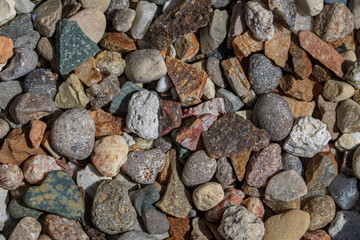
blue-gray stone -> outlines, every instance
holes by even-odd
[[[233,112],[237,111],[243,107],[244,105],[244,104],[239,97],[232,93],[232,92],[227,90],[223,88],[220,88],[216,93],[216,98],[221,98],[223,99],[225,104],[225,108],[226,112]]]
[[[346,210],[351,208],[356,202],[358,198],[359,194],[359,192],[357,188],[357,181],[355,177],[349,177],[341,173],[336,176],[328,187],[329,190],[334,200],[340,207],[342,209]]]
[[[282,155],[282,169],[285,170],[291,170],[291,169],[296,171],[301,175],[303,176],[303,167],[300,158],[296,156],[289,153],[283,152]]]
[[[0,36],[4,36],[5,37],[10,38],[15,42],[16,42],[18,38],[22,37],[32,32],[33,31],[33,27],[30,14],[21,14],[17,16],[12,20],[0,28]]]
[[[71,21],[67,19],[64,19],[58,23],[56,33],[56,59],[58,66],[58,68],[61,74],[66,74],[71,71],[80,66],[84,62],[98,53],[99,49],[96,43],[89,39],[75,21]]]
[[[37,31],[33,30],[28,33],[16,39],[16,40],[14,43],[14,48],[18,48],[22,47],[26,48],[35,49],[39,40],[41,36],[40,35]]]
[[[19,81],[9,81],[5,82],[0,82],[0,108],[4,110],[12,99],[16,96],[22,93],[22,89],[21,85]]]
[[[38,93],[46,95],[53,99],[54,99],[55,96],[57,92],[57,79],[58,77],[56,73],[51,73],[53,72],[49,69],[41,68],[36,68],[26,75],[23,85],[24,92],[27,92]]]
[[[151,208],[153,208],[155,207],[151,205],[155,203],[160,200],[160,195],[158,191],[154,185],[149,185],[137,192],[134,199],[134,205],[137,212],[139,216],[142,216],[143,212]]]
[[[325,2],[324,0],[325,4],[329,4],[336,3],[336,2],[341,3],[346,5],[348,1],[349,0],[325,0]]]
[[[109,112],[114,115],[119,116],[126,116],[127,112],[128,104],[133,94],[137,92],[142,90],[143,89],[132,82],[128,81],[126,81],[121,88],[119,93],[114,97],[110,105]]]
[[[40,218],[38,217],[43,214],[43,212],[27,207],[26,206],[21,199],[15,199],[15,198],[11,200],[8,207],[9,213],[11,216],[12,217],[17,219],[20,218],[27,217],[31,217],[36,219]]]
[[[331,223],[328,232],[332,240],[351,240],[360,239],[360,215],[358,212],[352,211],[338,211],[334,219]]]

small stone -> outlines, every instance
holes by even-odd
[[[43,155],[37,155],[31,157],[25,161],[24,166],[23,164],[24,177],[27,182],[31,184],[40,184],[44,180],[47,173],[53,171],[57,170],[61,170],[60,166],[57,163],[54,158],[49,156]]]
[[[13,198],[10,202],[8,206],[9,213],[12,218],[16,218],[16,219],[20,218],[29,217],[36,219],[38,219],[40,215],[44,214],[43,213],[34,209],[26,207],[21,199],[19,199]]]
[[[16,98],[11,104],[9,110],[10,115],[15,122],[19,124],[25,124],[32,120],[37,120],[43,117],[51,114],[57,110],[55,103],[51,98],[46,95],[41,94],[37,93],[24,93]]]
[[[90,112],[84,109],[75,108],[67,111],[58,117],[53,124],[50,138],[51,142],[51,146],[58,152],[63,155],[68,157],[77,159],[82,160],[88,157],[92,152],[95,140],[95,126],[94,121],[91,116]]]
[[[182,115],[181,107],[180,103],[164,100],[160,100],[159,103],[159,124],[158,133],[159,137],[163,136],[170,132],[170,131],[179,127],[180,127],[181,123]]]
[[[1,26],[13,19],[16,15],[15,7],[15,3],[14,0],[2,0],[1,3],[0,20],[0,24]]]
[[[9,58],[10,59],[13,55],[13,47],[14,49],[13,41],[9,38],[4,37],[0,36],[0,51],[1,49],[0,58],[0,64],[5,64]]]
[[[139,231],[129,231],[127,232],[122,234],[115,240],[126,240],[131,239],[148,240],[158,240],[158,238],[152,236],[152,235],[145,232]]]
[[[297,9],[305,15],[314,16],[318,15],[323,9],[324,5],[324,1],[322,0],[304,0],[306,1],[300,0],[295,0],[295,2]]]
[[[248,26],[256,38],[262,41],[267,41],[273,38],[274,35],[273,16],[272,12],[267,9],[264,5],[258,2],[254,1],[249,1],[245,6],[245,19]]]
[[[268,200],[265,198],[263,198],[263,202],[273,211],[277,214],[286,212],[290,210],[296,209],[300,209],[301,203],[300,198],[296,198],[295,200],[289,201],[270,200]]]
[[[20,77],[24,76],[30,72],[36,67],[38,62],[38,58],[36,52],[31,49],[27,48],[17,48],[14,52],[15,55],[12,58],[10,62],[4,70],[0,72],[0,78],[4,81],[8,81],[20,78]]]
[[[174,48],[176,49],[176,53],[178,57],[181,61],[185,61],[190,60],[198,53],[199,49],[200,46],[195,34],[191,33],[188,34],[177,39],[174,43]]]
[[[76,181],[78,186],[82,187],[85,191],[88,194],[93,198],[94,198],[96,190],[101,182],[101,180],[107,179],[111,179],[110,177],[106,177],[101,175],[97,170],[93,164],[89,163],[84,169],[78,171],[76,177],[77,175]]]
[[[282,73],[281,69],[273,64],[270,59],[265,56],[261,54],[255,54],[250,57],[249,70],[248,77],[252,88],[257,94],[268,93],[274,90],[279,85],[281,77],[282,77]],[[266,54],[266,49],[265,52]]]
[[[22,170],[17,166],[13,164],[2,164],[0,167],[1,178],[0,179],[0,187],[7,190],[14,190],[16,189],[23,184],[23,180],[24,178]]]
[[[65,218],[53,214],[49,214],[45,217],[44,222],[44,230],[49,233],[52,239],[57,240],[63,239],[65,238],[72,239],[76,239],[89,240],[90,239],[86,233],[83,230],[80,225],[74,220],[72,220]]]
[[[160,195],[158,191],[154,185],[148,185],[137,192],[134,197],[134,206],[139,216],[143,217],[145,211],[149,209],[156,209],[151,205],[157,202],[160,198]]]
[[[20,38],[25,35],[29,33],[33,30],[33,27],[30,14],[20,14],[14,18],[6,24],[2,26],[0,32],[0,36],[5,36],[3,37],[11,38],[15,44],[18,38]]]
[[[331,72],[326,68],[321,65],[317,64],[315,64],[313,68],[312,75],[318,82],[325,82],[329,80],[332,76]]]
[[[311,117],[306,117],[302,118],[298,118],[293,127],[290,133],[283,146],[283,149],[288,152],[297,156],[306,157],[312,157],[322,149],[328,142],[331,138],[330,133],[326,129],[326,125],[319,120]]]
[[[268,93],[260,96],[256,103],[254,108],[253,119],[254,124],[260,128],[262,128],[270,134],[271,140],[276,141],[282,140],[288,135],[291,130],[293,124],[293,120],[291,108],[283,98],[275,93]]]
[[[223,88],[227,86],[227,85],[223,77],[222,72],[220,65],[220,61],[216,58],[212,57],[209,57],[208,59],[207,57],[206,68],[208,76],[216,86]]]
[[[245,19],[245,6],[246,2],[242,1],[236,1],[232,8],[231,16],[230,21],[227,38],[227,48],[231,49],[233,46],[232,44],[235,37],[240,35],[245,31],[248,29]]]
[[[166,75],[164,76],[162,76],[157,83],[156,90],[157,92],[162,93],[168,92],[173,86],[171,79]]]
[[[296,156],[289,153],[284,152],[281,154],[282,160],[282,169],[285,170],[294,170],[300,174],[298,175],[303,175],[303,168],[301,160]]]
[[[99,230],[108,234],[116,234],[121,233],[132,230],[134,228],[136,216],[136,212],[130,201],[127,190],[125,184],[119,181],[115,180],[104,180],[99,186],[96,192],[94,200],[91,211],[91,216],[92,222]]]
[[[80,80],[86,85],[90,87],[91,86],[101,81],[102,79],[102,77],[99,71],[96,67],[96,63],[94,57],[91,57],[77,68],[75,70],[76,77]]]
[[[340,39],[344,37],[352,32],[354,28],[354,21],[353,16],[351,12],[347,7],[347,6],[341,3],[334,3],[329,5],[325,5],[323,9],[319,15],[315,19],[315,27],[314,32],[323,40],[327,42],[332,42]]]
[[[134,51],[127,55],[125,59],[126,63],[125,73],[127,78],[135,83],[144,83],[151,82],[158,79],[163,76],[167,74],[167,67],[164,60],[161,56],[159,51],[152,49],[142,49]]]
[[[225,211],[218,230],[223,237],[227,239],[237,239],[235,238],[252,240],[261,239],[264,235],[265,230],[264,223],[257,216],[242,206],[232,206]]]
[[[345,72],[347,72],[347,71],[354,63],[357,59],[355,51],[351,50],[347,50],[347,51],[340,53],[341,55],[345,60]]]
[[[168,233],[169,229],[169,224],[165,214],[159,211],[154,208],[152,208],[145,211],[144,211],[143,215],[143,219],[145,227],[148,232],[152,234],[159,234]]]
[[[170,233],[170,240],[171,238],[178,239],[187,239],[189,238],[190,230],[190,219],[186,217],[187,218],[176,218],[168,216],[167,216],[170,226],[169,235]]]
[[[95,137],[102,137],[110,135],[120,135],[124,132],[122,132],[123,123],[123,119],[119,117],[115,117],[108,113],[103,111],[104,110],[100,109],[99,110],[91,112],[92,118],[94,119],[95,125]]]
[[[342,81],[330,80],[325,83],[323,92],[323,96],[328,100],[334,102],[338,102],[343,101],[352,97],[354,93],[354,89],[351,85],[344,82]]]
[[[348,177],[341,173],[336,176],[328,187],[332,197],[333,197],[335,201],[340,207],[340,208],[345,210],[349,209],[354,205],[358,198],[359,194],[359,192],[357,188],[357,182],[356,178],[352,177]]]
[[[83,5],[85,9],[77,13],[68,19],[74,21],[75,21],[89,39],[96,43],[100,42],[101,39],[105,31],[106,25],[106,20],[105,16],[102,11],[97,9],[99,5],[96,6],[96,8],[87,8],[87,7]],[[99,1],[102,3],[110,0],[106,0],[104,1]]]
[[[136,9],[136,16],[133,22],[131,29],[131,33],[134,39],[143,39],[150,26],[151,23],[157,9],[157,8],[156,4],[147,2],[148,1],[140,1],[137,6]]]
[[[209,114],[216,116],[222,115],[226,113],[224,101],[222,98],[215,98],[211,100],[200,104],[195,107],[190,108],[186,109],[183,109],[183,118],[189,117],[190,116],[199,116]]]
[[[54,73],[49,69],[40,68],[36,68],[26,75],[25,79],[23,84],[24,92],[30,92],[44,94],[48,96],[53,99],[55,97],[57,90],[57,83],[58,75]]]
[[[10,130],[10,127],[6,120],[2,119],[0,119],[0,140],[1,140],[6,137],[6,136]]]
[[[283,97],[290,107],[292,111],[293,118],[294,120],[298,118],[299,117],[311,117],[314,111],[315,107],[315,101],[308,102],[304,101],[297,100],[293,98],[284,96]]]
[[[325,101],[321,94],[320,96],[319,94],[317,104],[321,114],[321,121],[327,125],[327,130],[329,131],[332,140],[337,139],[339,135],[340,131],[336,124],[336,109],[338,104],[337,103],[329,102]]]
[[[324,227],[333,220],[334,216],[335,218],[336,208],[335,203],[333,199],[329,196],[318,196],[305,203],[305,204],[302,208],[302,210],[310,214],[310,225],[308,230],[313,231]]]
[[[130,30],[136,15],[136,11],[130,8],[123,8],[115,11],[115,13],[112,19],[112,23],[116,31],[122,32],[126,32]]]
[[[309,231],[304,234],[303,236],[304,240],[331,240],[330,236],[323,230],[315,230],[317,231],[309,232]]]
[[[35,219],[31,217],[23,217],[13,230],[9,238],[7,239],[12,240],[22,239],[31,240],[37,240],[41,232],[41,224]]]
[[[8,105],[15,96],[22,93],[22,90],[21,85],[19,81],[8,81],[6,82],[0,82],[0,108],[4,110],[5,110]]]
[[[233,168],[230,161],[227,158],[223,157],[224,158],[220,158],[217,162],[216,175],[215,173],[216,178],[223,186],[227,186],[231,184],[236,181],[236,176]]]
[[[119,9],[129,8],[130,6],[130,4],[129,0],[111,0],[109,5],[105,13],[107,20],[111,21],[116,11]]]
[[[235,157],[243,154],[248,151],[258,151],[268,145],[269,141],[269,137],[268,133],[264,130],[257,129],[250,121],[244,119],[240,116],[234,113],[227,113],[219,119],[211,126],[209,130],[202,134],[205,148],[209,156],[217,159],[223,157]],[[235,141],[228,141],[232,139]]]
[[[268,4],[270,9],[274,15],[275,20],[278,21],[286,27],[288,27],[291,31],[295,26],[295,21],[297,10],[295,4],[293,0],[270,0]]]
[[[24,197],[24,203],[28,206],[32,208],[45,211],[59,215],[67,218],[76,220],[81,218],[84,214],[84,202],[78,189],[77,188],[70,175],[64,171],[52,171],[47,174],[45,179],[40,186],[30,187],[27,191]]]
[[[55,31],[56,25],[58,21],[60,21],[62,13],[62,2],[59,0],[47,0],[47,1],[43,3],[36,8],[34,12],[35,13],[34,26],[37,31],[42,35],[46,37],[52,37]]]
[[[72,74],[59,86],[59,90],[55,98],[56,106],[62,109],[83,108],[87,107],[86,106],[89,102],[89,100],[85,93],[84,88],[82,83],[75,74]]]
[[[313,98],[313,85],[311,81],[307,78],[302,79],[298,79],[295,75],[290,74],[286,74],[280,81],[280,85],[281,91],[282,89],[285,94],[291,95],[290,96],[299,100],[307,101],[308,102],[312,100]]]
[[[284,67],[288,58],[288,53],[290,48],[291,36],[291,32],[285,28],[278,24],[275,24],[275,31],[274,36],[272,39],[265,42],[265,54],[268,58],[274,60],[275,64],[281,67]]]
[[[251,53],[260,51],[264,49],[264,42],[261,41],[255,38],[251,31],[247,31],[241,35],[235,37],[232,43],[232,45],[234,49],[235,55],[238,57],[246,57],[250,55]]]
[[[126,119],[126,124],[130,131],[135,133],[139,136],[145,139],[150,140],[156,139],[158,136],[158,128],[159,122],[158,117],[159,101],[156,96],[145,90],[143,90],[132,95],[131,99],[128,106],[128,113]]]
[[[235,171],[237,179],[240,181],[242,181],[245,175],[246,167],[248,161],[250,157],[250,151],[247,151],[243,154],[239,155],[235,157],[231,157],[231,162]]]
[[[54,60],[55,56],[55,48],[54,43],[52,38],[50,38],[42,37],[38,42],[36,49],[39,54],[48,61],[50,62]]]
[[[345,133],[340,136],[335,143],[335,147],[340,151],[350,151],[356,149],[360,144],[360,133],[356,132],[354,133]]]
[[[346,80],[356,88],[359,88],[360,85],[360,81],[359,77],[360,77],[359,73],[360,69],[360,61],[356,61],[352,64],[351,64],[345,76]]]
[[[348,239],[356,239],[360,237],[359,224],[360,216],[358,212],[352,211],[338,211],[334,219],[331,223],[328,231],[331,238],[331,239],[335,240]]]
[[[94,8],[98,9],[102,12],[105,12],[108,8],[111,0],[80,0],[80,4],[81,3],[83,8],[87,9],[91,9]]]
[[[356,1],[349,1],[349,5],[348,3],[349,8],[351,11],[353,15],[354,21],[355,29],[359,29],[360,25],[360,17],[359,19],[360,15],[358,14],[360,14],[359,10],[360,4],[359,6],[359,1],[355,0]]]
[[[320,65],[315,65],[313,70],[311,61],[307,55],[305,51],[296,44],[293,42],[291,42],[289,52],[292,57],[292,63],[294,67],[294,71],[299,78],[303,79],[309,77],[313,71],[313,75],[321,75],[315,70],[315,66],[319,66]],[[326,69],[322,69],[320,70],[324,70]],[[316,76],[313,77],[317,78]]]
[[[125,117],[127,114],[128,106],[132,96],[135,93],[142,90],[142,88],[141,88],[132,82],[130,81],[126,81],[121,87],[119,94],[115,96],[110,105],[109,112],[114,115],[116,116],[120,115]]]
[[[218,98],[222,98],[224,101],[225,107],[225,111],[228,112],[233,112],[237,111],[244,106],[244,104],[239,97],[234,94],[231,92],[223,88],[220,88],[216,93],[215,97]]]
[[[116,32],[109,32],[104,35],[100,43],[101,46],[110,51],[115,51],[119,52],[124,53],[130,52],[136,50],[136,46],[134,40],[126,35],[125,33],[121,32],[120,33]]]
[[[351,99],[347,99],[339,104],[340,105],[336,108],[337,118],[337,125],[341,132],[345,133],[349,133],[358,132],[360,129],[360,119],[356,116],[359,116],[360,112],[360,105]]]
[[[213,182],[209,182],[202,185],[201,185],[194,190],[192,198],[194,203],[194,204],[198,210],[202,211],[206,211],[216,206],[224,197],[224,192],[220,184],[218,183]]]
[[[35,6],[35,4],[29,0],[15,0],[15,9],[18,14],[23,13],[28,13],[32,12]]]

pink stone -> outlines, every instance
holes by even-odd
[[[29,183],[32,184],[40,184],[44,179],[47,173],[52,171],[61,170],[63,170],[61,168],[53,157],[45,155],[35,155],[26,160],[23,166],[25,180]]]
[[[23,180],[23,174],[21,169],[17,166],[13,164],[3,164],[1,165],[0,166],[0,187],[5,189],[8,190],[14,190],[20,186],[22,184]]]
[[[226,113],[225,106],[225,104],[223,98],[215,98],[210,101],[205,102],[198,105],[196,107],[192,107],[187,109],[183,109],[183,118],[189,117],[192,116],[199,116],[209,114],[211,114],[217,117]]]
[[[241,205],[248,209],[248,210],[256,215],[260,218],[263,219],[265,212],[264,206],[262,202],[259,198],[255,197],[250,197],[242,201]]]

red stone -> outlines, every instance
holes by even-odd
[[[189,239],[190,231],[190,219],[188,218],[177,218],[169,216],[167,216],[167,217],[170,227],[169,233],[170,237],[169,239],[179,240],[182,239]]]
[[[182,117],[181,104],[177,102],[166,100],[161,100],[160,98],[159,103],[159,126],[158,131],[159,137],[161,137],[167,134],[174,129],[180,127],[182,121]]]
[[[94,120],[95,124],[95,136],[97,137],[101,137],[111,135],[120,135],[124,132],[122,132],[123,120],[121,117],[115,117],[101,109],[99,109],[99,110],[91,112],[91,115]]]
[[[292,57],[292,61],[294,69],[294,71],[296,75],[303,79],[309,77],[312,71],[312,64],[305,51],[303,50],[299,47],[293,42],[291,42],[290,49],[289,53],[290,53]]]
[[[250,197],[242,201],[241,205],[248,209],[249,211],[253,213],[260,218],[263,219],[265,212],[264,206],[262,202],[259,198],[254,197]]]

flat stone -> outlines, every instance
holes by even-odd
[[[305,51],[296,44],[293,42],[291,42],[289,52],[292,57],[292,62],[294,69],[295,74],[299,77],[303,79],[309,77],[313,70],[311,61],[307,55]],[[318,66],[320,65],[315,65]]]
[[[210,58],[207,58],[206,67],[206,71],[208,75],[208,76],[215,85],[219,87],[223,88],[227,86],[227,84],[222,74],[222,71],[220,65],[220,61],[216,58],[212,57],[208,57]]]
[[[249,150],[242,154],[235,157],[231,157],[231,162],[236,174],[236,176],[239,181],[242,181],[245,176],[246,168],[248,162],[250,157],[250,153],[251,153]]]
[[[335,201],[340,207],[340,208],[345,210],[349,209],[354,205],[357,200],[359,196],[359,192],[357,188],[357,182],[356,178],[353,177],[349,177],[341,173],[336,176],[328,187],[332,197],[333,197]]]
[[[25,161],[23,167],[24,177],[27,182],[34,185],[37,184],[41,184],[41,183],[45,178],[48,172],[59,170],[61,170],[60,166],[59,166],[55,160],[55,158],[49,156],[43,155],[36,155],[31,157]]]
[[[24,92],[30,92],[44,94],[50,97],[50,98],[54,99],[55,96],[57,91],[57,82],[58,76],[55,72],[54,74],[50,69],[40,68],[36,68],[26,75],[25,79],[23,84]]]
[[[43,212],[27,207],[26,206],[21,199],[17,199],[13,198],[10,202],[8,206],[8,210],[11,217],[16,219],[20,218],[29,217],[36,219],[38,219],[41,214],[42,216]]]
[[[174,47],[177,55],[180,60],[183,61],[191,60],[198,52],[200,48],[200,45],[195,34],[191,33],[187,34],[187,35],[179,37],[174,43]]]
[[[116,31],[122,32],[126,32],[130,30],[136,15],[136,11],[130,8],[124,8],[116,10],[112,19],[112,23]]]
[[[308,78],[300,79],[298,78],[294,75],[290,74],[286,74],[280,81],[280,87],[283,92],[288,95],[299,100],[307,101],[308,102],[312,100],[313,98],[313,86],[312,82]]]
[[[283,98],[289,105],[292,111],[293,118],[294,120],[299,117],[308,117],[312,116],[313,113],[315,108],[315,101],[308,102],[304,101],[297,100],[293,98],[283,96]]]
[[[235,37],[240,35],[245,31],[248,29],[245,19],[245,6],[246,2],[242,1],[236,1],[232,8],[230,22],[228,30],[227,39],[227,48],[231,49],[233,46],[232,44]]]
[[[80,4],[81,3],[83,8],[87,9],[91,9],[94,8],[98,9],[102,12],[105,12],[109,6],[111,0],[80,0]]]
[[[335,216],[336,210],[336,208],[334,200],[329,196],[318,196],[305,203],[305,204],[302,208],[302,210],[310,214],[310,225],[308,230],[313,231],[324,227],[332,221]]]
[[[310,0],[304,0],[306,1],[300,0],[295,0],[296,7],[297,7],[299,11],[303,13],[304,15],[315,16],[319,14],[323,9],[324,5],[324,1],[320,0],[314,0],[316,1]]]
[[[250,54],[254,52],[258,52],[264,49],[264,42],[257,39],[253,35],[250,30],[249,30],[244,33],[235,37],[232,42],[232,46],[234,49],[235,55],[238,57],[246,57],[250,55]]]
[[[331,239],[335,240],[348,239],[356,239],[360,237],[359,225],[360,215],[358,212],[352,211],[338,211],[334,219],[331,223],[328,231],[331,238]]]
[[[77,239],[89,240],[90,238],[89,237],[84,231],[80,225],[77,221],[64,218],[53,214],[49,214],[45,217],[44,222],[44,229],[51,237],[51,238],[48,239],[62,239],[67,238],[70,240]],[[48,240],[47,238],[43,240]]]
[[[288,58],[289,48],[290,50],[291,36],[291,32],[284,27],[278,24],[274,24],[274,37],[271,39],[265,42],[264,47],[265,45],[265,54],[268,58],[274,60],[275,64],[281,67],[284,67]],[[292,2],[290,1],[285,1],[288,2]]]
[[[352,97],[354,93],[354,89],[351,85],[344,82],[342,81],[330,80],[325,83],[323,92],[323,96],[328,100],[334,102],[338,102],[343,101]]]
[[[341,132],[345,133],[349,133],[358,132],[360,129],[360,120],[358,117],[360,113],[360,105],[351,99],[348,99],[340,103],[336,110],[337,118],[337,125]]]
[[[148,1],[140,1],[137,6],[136,9],[136,15],[131,28],[131,33],[134,39],[143,39],[149,28],[153,18],[157,9],[157,8],[156,4],[147,2]],[[157,50],[161,50],[163,49],[159,49]]]
[[[95,67],[97,67],[96,64],[94,57],[91,57],[77,68],[75,70],[76,77],[82,82],[89,87],[95,84],[100,82],[102,80],[102,76],[98,69]],[[98,54],[99,56],[102,52]]]
[[[62,170],[58,171],[54,171],[47,174],[45,179],[40,186],[30,187],[27,191],[24,197],[24,203],[28,206],[35,209],[41,210],[52,213],[71,219],[76,220],[81,218],[84,214],[84,202],[79,191],[77,187],[71,178],[69,174]]]
[[[60,21],[62,14],[62,2],[59,0],[48,0],[37,7],[34,12],[35,13],[34,24],[35,29],[42,35],[46,37],[51,37],[54,35],[57,23]]]
[[[225,111],[228,112],[233,112],[237,111],[244,106],[244,104],[239,97],[234,94],[230,91],[227,90],[223,88],[220,88],[216,93],[215,97],[223,99],[225,107]]]
[[[291,30],[295,27],[295,20],[297,11],[296,6],[293,0],[270,0],[268,4],[270,9],[274,15],[275,20],[279,22]]]
[[[21,186],[23,184],[23,180],[24,178],[22,170],[17,166],[13,164],[4,164],[0,165],[0,172],[3,180],[1,181],[0,186],[3,189],[10,190],[14,190]]]
[[[193,191],[193,195],[192,196],[193,202],[196,208],[201,211],[206,211],[216,206],[224,197],[224,192],[220,184],[215,182],[209,182],[199,186]]]
[[[337,139],[339,135],[340,131],[336,124],[336,109],[338,105],[338,103],[336,103],[325,101],[321,94],[318,97],[317,105],[321,114],[321,118],[320,120],[327,125],[327,130],[329,131],[332,140]]]
[[[24,217],[24,218],[19,221],[19,222],[13,230],[9,238],[7,239],[12,240],[22,239],[33,240],[37,240],[41,232],[41,224],[35,219],[31,217]]]
[[[33,30],[33,27],[30,14],[20,14],[14,18],[9,22],[1,27],[0,32],[0,36],[2,36],[13,39],[14,46],[17,40],[17,39],[29,33]]]
[[[22,93],[22,89],[21,85],[19,81],[8,81],[6,82],[0,82],[0,108],[4,110],[5,110],[8,105],[15,96]]]
[[[273,38],[274,35],[273,16],[272,12],[268,10],[264,4],[254,1],[249,1],[245,6],[245,19],[247,24],[249,28],[257,39],[261,41],[267,41]]]
[[[0,57],[0,64],[5,64],[9,58],[10,59],[13,55],[13,47],[14,49],[13,41],[9,38],[0,36],[0,48],[1,52]]]
[[[136,45],[133,39],[129,37],[129,36],[122,32],[107,32],[103,37],[100,43],[101,46],[108,50],[113,51],[117,51],[123,53],[131,52],[132,51],[136,50]]]

